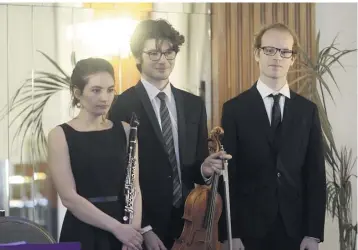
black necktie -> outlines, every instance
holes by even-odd
[[[280,107],[279,102],[281,95],[282,94],[278,94],[276,95],[270,94],[269,97],[272,97],[274,101],[274,103],[272,107],[271,118],[271,129],[272,127],[273,131],[276,131],[277,127],[280,125],[281,121],[281,111]]]
[[[172,130],[172,126],[169,111],[165,102],[165,98],[166,94],[163,92],[161,92],[157,95],[161,102],[160,109],[160,113],[163,137],[169,157],[169,160],[172,166],[173,176],[172,174],[173,184],[173,204],[175,207],[179,207],[181,202],[182,194],[182,190],[178,170],[174,145]]]

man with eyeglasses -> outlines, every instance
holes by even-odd
[[[299,44],[297,37],[285,24],[275,23],[262,29],[255,38],[254,51],[255,59],[259,66],[260,72],[259,78],[251,88],[223,104],[222,121],[222,126],[225,132],[223,143],[227,152],[232,155],[232,159],[229,163],[232,225],[233,249],[258,250],[318,250],[319,242],[323,241],[324,230],[326,195],[325,166],[320,122],[317,107],[313,102],[290,90],[287,80],[288,71],[295,61]],[[225,218],[222,214],[220,222],[220,236],[227,246]]]
[[[181,46],[184,42],[184,37],[165,20],[144,20],[138,24],[132,36],[130,43],[131,50],[136,60],[137,67],[141,74],[141,79],[137,85],[120,94],[110,112],[109,119],[116,121],[129,121],[133,111],[137,114],[140,124],[138,128],[138,149],[140,170],[139,177],[143,200],[142,232],[146,249],[151,250],[171,249],[175,239],[179,237],[182,231],[184,222],[182,218],[184,210],[184,204],[187,196],[194,187],[194,183],[201,184],[210,183],[211,176],[215,170],[219,174],[223,166],[219,157],[228,159],[232,157],[221,152],[208,156],[208,142],[207,119],[205,105],[201,98],[176,88],[168,81],[175,64],[175,60]]]

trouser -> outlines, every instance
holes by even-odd
[[[261,239],[249,238],[243,238],[241,239],[246,250],[300,250],[300,244],[302,239],[295,238],[291,238],[287,233],[281,216],[279,212],[277,217],[270,229],[265,237]]]
[[[171,222],[168,229],[168,234],[164,237],[163,242],[163,243],[167,249],[171,249],[174,243],[175,239],[179,238],[182,232],[184,225],[184,221],[182,218],[184,210],[183,206],[179,208],[172,207],[171,218]]]

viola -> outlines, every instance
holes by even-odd
[[[219,193],[217,192],[220,175],[215,172],[212,177],[212,181],[211,186],[198,186],[190,192],[185,202],[183,218],[185,222],[181,236],[175,242],[171,250],[217,250],[221,249],[221,244],[218,239],[218,225],[219,219],[222,213],[222,199]],[[224,132],[221,127],[215,127],[210,133],[208,141],[209,152],[212,154],[224,150],[221,142]],[[227,162],[223,160],[223,164],[227,164]]]

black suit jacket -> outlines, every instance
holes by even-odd
[[[325,165],[320,122],[316,105],[310,101],[290,90],[290,98],[285,99],[283,119],[280,129],[279,139],[275,143],[265,107],[261,96],[254,83],[253,87],[227,102],[223,106],[222,125],[225,132],[223,142],[226,151],[234,157],[229,162],[232,227],[233,238],[253,237],[257,238],[264,237],[280,211],[289,236],[296,238],[306,236],[316,237],[323,241],[324,229],[326,194]],[[220,240],[226,240],[226,231],[225,214],[220,219]],[[223,195],[223,188],[219,190]]]
[[[163,138],[160,127],[153,108],[143,84],[141,82],[119,95],[110,111],[109,119],[118,122],[123,120],[129,123],[133,111],[138,117],[140,124],[138,128],[139,174],[141,188],[143,201],[143,208],[142,227],[151,225],[155,233],[162,239],[167,236],[171,225],[171,217],[173,194],[172,168],[169,161],[167,152],[164,145]],[[202,163],[208,155],[208,151],[207,140],[208,136],[207,127],[207,117],[204,103],[199,97],[171,86],[176,104],[178,124],[179,149],[184,201],[190,190],[194,188],[194,183],[200,184],[204,184],[200,168]]]

